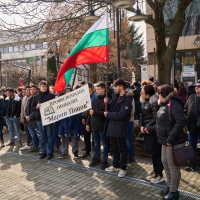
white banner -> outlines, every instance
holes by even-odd
[[[43,126],[53,123],[65,118],[78,114],[90,109],[91,107],[91,103],[88,85],[86,85],[82,87],[62,96],[58,97],[54,99],[41,104],[40,111]]]

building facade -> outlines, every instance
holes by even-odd
[[[181,33],[178,44],[175,58],[174,59],[172,69],[171,83],[174,84],[177,82],[183,82],[186,87],[192,84],[194,84],[197,79],[200,79],[200,20],[200,0],[195,0],[187,7],[185,14],[185,25]],[[147,44],[148,66],[148,76],[150,77],[154,76],[156,81],[157,77],[157,68],[155,56],[154,51],[156,49],[155,40],[154,30],[151,26],[147,24],[146,28],[147,36]],[[168,42],[168,38],[170,34],[171,27],[177,8],[178,4],[178,0],[173,0],[175,1],[168,0],[163,10],[166,28],[166,45]],[[147,5],[146,7],[147,13],[152,9]]]

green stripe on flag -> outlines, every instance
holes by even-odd
[[[103,46],[108,45],[109,41],[109,36],[108,38],[109,33],[109,29],[108,28],[104,29],[98,30],[88,34],[84,35],[83,37],[74,48],[69,55],[69,57],[73,56],[73,55],[82,50],[88,48],[98,46]]]
[[[67,71],[64,75],[64,76],[66,83],[66,88],[68,86],[71,80],[72,75],[74,70],[74,68],[71,68],[71,69]]]

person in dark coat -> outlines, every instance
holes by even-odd
[[[5,115],[5,109],[4,96],[2,95],[0,95],[0,127],[1,127],[2,127],[3,123],[3,118]],[[1,147],[5,147],[4,143],[3,132],[1,128],[0,129],[0,135],[1,143]]]
[[[108,161],[107,163],[108,157],[108,139],[104,133],[103,134],[105,121],[106,119],[104,115],[105,107],[104,103],[105,93],[105,85],[104,83],[100,83],[95,87],[98,97],[93,100],[92,105],[92,109],[88,112],[90,112],[90,115],[87,120],[87,124],[86,127],[87,131],[90,131],[91,130],[93,135],[94,141],[95,153],[93,158],[92,161],[89,166],[93,167],[94,166],[98,165],[100,162],[101,150],[100,152],[101,142],[103,146],[103,158],[102,165],[101,169],[104,170],[108,167]]]
[[[140,114],[141,110],[140,96],[141,88],[138,82],[134,82],[134,84],[133,84],[135,88],[133,92],[134,95],[133,96],[135,103],[135,112],[134,119],[139,119]]]
[[[22,146],[21,137],[21,135],[19,127],[20,126],[19,121],[21,110],[21,100],[19,96],[18,98],[18,95],[14,93],[14,90],[10,88],[10,89],[7,90],[7,93],[8,95],[5,100],[6,114],[5,113],[6,123],[7,124],[10,134],[10,140],[9,144],[6,145],[9,146],[16,144],[14,142],[14,132],[16,132],[17,133],[18,145],[20,147]]]
[[[39,151],[38,145],[39,143],[39,139],[37,135],[36,129],[37,127],[35,116],[35,111],[32,112],[32,108],[31,107],[33,99],[33,97],[37,95],[39,90],[37,86],[36,85],[32,85],[31,88],[30,92],[31,94],[31,98],[28,100],[24,115],[27,121],[27,124],[29,132],[32,138],[33,146],[27,151],[30,152],[34,152]]]
[[[176,91],[172,87],[168,85],[162,85],[159,89],[159,93],[160,107],[157,113],[156,120],[156,126],[149,126],[144,130],[150,134],[156,130],[157,134],[158,141],[162,146],[162,153],[161,157],[167,179],[167,188],[159,193],[164,196],[163,200],[179,199],[179,195],[178,188],[180,182],[181,176],[180,167],[175,165],[173,159],[173,148],[180,148],[185,146],[186,136],[183,130],[184,124],[185,126],[185,121],[184,114],[182,106],[182,99],[178,96]]]
[[[108,112],[104,112],[105,117],[107,118],[105,128],[106,126],[106,130],[107,136],[111,138],[110,139],[111,146],[113,153],[113,166],[106,168],[105,170],[110,172],[119,171],[118,176],[119,177],[124,177],[126,174],[127,154],[128,156],[127,149],[126,139],[128,132],[128,127],[131,115],[132,107],[132,95],[126,94],[127,83],[126,85],[126,83],[121,77],[114,82],[114,85],[116,90],[116,94],[113,94],[112,100],[109,103],[109,107]],[[108,99],[105,99],[104,103],[108,103]]]
[[[177,92],[178,96],[182,99],[182,102],[183,108],[186,102],[186,97],[187,93],[186,88],[181,81],[178,85],[179,85],[179,88]]]
[[[158,95],[156,94],[154,88],[150,85],[146,85],[141,91],[141,106],[140,123],[141,131],[144,135],[144,152],[147,154],[151,154],[152,156],[153,170],[146,178],[146,180],[148,180],[154,183],[164,182],[163,173],[163,165],[161,159],[161,144],[158,143],[157,136],[155,131],[150,134],[147,133],[143,130],[149,126],[152,126],[156,124],[156,116],[158,109]]]
[[[39,84],[39,90],[40,88],[39,94],[33,97],[32,103],[31,108],[32,106],[32,112],[36,111],[35,112],[35,117],[37,126],[37,130],[39,133],[39,137],[41,149],[41,154],[39,158],[39,159],[43,159],[47,157],[48,161],[49,160],[53,158],[54,149],[53,130],[53,124],[49,124],[45,126],[42,125],[41,117],[39,108],[40,108],[41,103],[51,100],[55,98],[55,95],[50,93],[49,90],[49,88],[46,82],[45,81],[41,81]],[[47,155],[47,151],[46,147],[48,143],[48,158]]]
[[[187,127],[189,131],[189,142],[190,144],[193,148],[196,153],[197,153],[197,148],[198,140],[200,140],[200,128],[197,127],[197,117],[200,116],[200,80],[198,80],[195,87],[195,94],[190,95],[185,105],[185,112],[187,119]],[[193,163],[192,166],[192,168],[196,168],[197,163]],[[190,170],[190,168],[186,168],[186,170]]]

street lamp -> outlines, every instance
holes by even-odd
[[[137,1],[137,8],[135,12],[135,15],[128,18],[129,22],[130,21],[138,22],[143,21],[146,19],[146,15],[142,14],[140,9],[139,8],[138,4],[138,0]]]
[[[96,22],[100,17],[95,15],[94,13],[96,12],[93,10],[92,4],[92,0],[90,2],[90,7],[89,16],[87,16],[83,17],[83,20],[89,22]]]
[[[132,7],[135,3],[135,1],[133,0],[121,0],[119,1],[114,1],[112,4],[113,7],[120,9]]]

